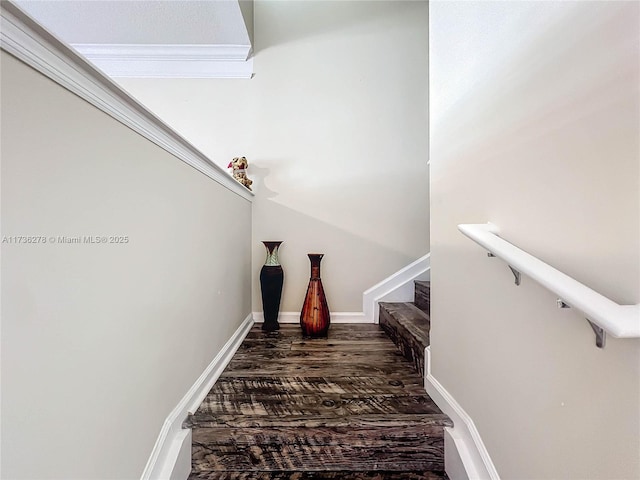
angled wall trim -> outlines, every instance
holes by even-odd
[[[430,271],[430,253],[428,253],[380,282],[367,290],[363,294],[363,309],[364,315],[371,323],[378,323],[378,316],[379,314],[378,303],[390,295],[395,296],[385,301],[413,301],[413,281]]]
[[[228,364],[254,324],[251,313],[249,314],[216,356],[166,419],[155,444],[140,480],[187,480],[191,470],[191,430],[183,429],[182,425],[189,413],[194,413],[200,405]]]
[[[72,44],[74,48],[107,74],[112,77],[143,78],[251,78],[253,74],[253,62],[250,45],[141,45],[119,44]]]
[[[3,0],[0,7],[1,21],[1,48],[115,119],[133,130],[176,157],[233,192],[250,201],[254,198],[252,193],[233,179],[227,172],[213,162],[195,147],[148,110],[71,48],[53,36],[25,13],[8,0]]]
[[[451,478],[463,480],[500,480],[500,477],[479,433],[472,419],[455,399],[438,381],[431,372],[431,347],[426,347],[425,352],[425,390],[442,411],[454,421],[454,428],[446,428],[445,443],[445,466],[447,473]]]

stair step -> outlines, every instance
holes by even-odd
[[[414,422],[391,426],[387,425],[383,428],[374,421],[372,425],[355,427],[355,425],[311,427],[303,428],[299,426],[258,428],[254,427],[236,428],[231,429],[226,426],[214,428],[197,428],[193,430],[193,471],[280,471],[283,467],[308,471],[361,470],[385,469],[393,471],[442,469],[443,443],[442,425],[422,425]]]
[[[431,399],[423,394],[417,395],[400,395],[393,394],[372,396],[357,394],[333,394],[324,393],[320,394],[243,395],[235,394],[230,395],[218,394],[211,394],[206,397],[198,411],[199,418],[204,418],[211,414],[217,417],[224,415],[242,415],[246,418],[250,415],[255,422],[259,422],[262,417],[271,417],[275,415],[283,415],[288,417],[317,415],[342,417],[356,414],[363,415],[370,415],[383,414],[391,411],[397,414],[412,414],[439,413],[439,409]]]
[[[422,381],[378,325],[334,325],[327,339],[302,340],[299,327],[283,325],[278,333],[261,333],[254,327],[223,373],[195,413],[189,416],[183,427],[192,429],[192,480],[237,479],[350,479],[354,480],[413,479],[435,480],[444,478],[444,428],[453,424],[425,392]]]
[[[379,304],[380,310],[379,321],[380,325],[393,341],[405,357],[411,361],[419,374],[424,375],[424,351],[429,344],[430,320],[429,315],[412,303],[406,302],[383,302]]]
[[[417,307],[429,315],[430,315],[430,281],[423,281],[417,280],[413,283],[415,284],[414,298],[414,302]]]
[[[200,428],[216,428],[220,427],[229,428],[304,428],[306,433],[313,433],[311,429],[320,428],[338,428],[342,427],[355,428],[361,428],[374,426],[383,429],[398,427],[408,428],[413,427],[429,430],[430,427],[452,427],[453,423],[448,416],[442,413],[430,413],[421,415],[415,414],[404,415],[400,414],[392,414],[388,417],[381,415],[354,415],[341,417],[329,416],[318,416],[314,417],[304,416],[269,417],[265,416],[258,418],[254,416],[242,415],[192,414],[182,427],[194,429]]]
[[[359,426],[327,426],[303,429],[299,427],[278,427],[258,428],[254,427],[232,428],[223,426],[193,429],[193,442],[209,447],[231,445],[242,447],[270,445],[293,445],[314,447],[327,446],[379,447],[401,446],[403,448],[432,445],[442,433],[442,427],[438,425],[425,426],[418,423],[410,425],[400,425],[386,426],[384,432],[379,425]]]
[[[305,377],[279,377],[275,376],[220,378],[211,390],[211,394],[249,394],[264,395],[335,393],[345,394],[356,393],[371,395],[372,394],[424,394],[423,381],[411,371],[403,376],[398,376],[393,379],[379,376],[337,377],[330,376],[326,377],[313,376]],[[389,342],[390,346],[395,349],[394,345]]]
[[[359,446],[350,444],[340,445],[320,445],[316,446],[289,444],[282,445],[272,444],[262,444],[258,446],[232,445],[217,445],[213,448],[208,445],[198,443],[198,439],[194,438],[192,457],[192,472],[207,471],[240,471],[257,472],[291,470],[316,471],[334,471],[339,470],[362,471],[382,470],[393,471],[441,471],[445,468],[441,460],[444,455],[444,446],[441,437],[427,437],[424,442],[411,445],[406,443],[370,446]],[[434,443],[429,445],[428,439]]]
[[[225,472],[202,472],[192,473],[188,480],[319,480],[330,479],[353,480],[446,480],[448,478],[444,472],[426,472],[420,471],[410,472],[406,471],[402,472],[377,471],[369,472],[333,471],[320,472],[318,471],[310,472],[295,471],[273,472],[253,472],[227,471]]]

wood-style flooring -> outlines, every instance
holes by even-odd
[[[377,324],[332,324],[327,339],[303,339],[298,325],[282,325],[279,331],[265,334],[258,323],[250,332],[226,369],[200,407],[188,420],[186,426],[193,429],[192,479],[341,479],[427,479],[432,480],[445,478],[443,454],[443,428],[452,424],[425,392],[422,378]]]

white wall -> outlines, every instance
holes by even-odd
[[[428,4],[424,2],[335,2],[313,1],[273,2],[257,1],[254,13],[255,41],[255,77],[250,80],[121,80],[120,84],[225,168],[231,157],[246,155],[250,162],[249,175],[254,180],[253,265],[253,310],[262,310],[259,293],[258,273],[266,255],[260,240],[284,240],[280,256],[286,273],[282,311],[300,311],[309,275],[308,252],[324,252],[322,273],[330,308],[335,311],[362,311],[362,291],[428,252],[428,173],[426,165],[428,152]]]
[[[250,311],[250,202],[214,182],[98,110],[3,52],[2,57],[2,236],[33,235],[48,237],[87,235],[121,235],[130,238],[127,244],[2,244],[2,358],[2,479],[139,479],[164,420]]]
[[[608,339],[606,349],[597,349],[590,325],[575,312],[556,309],[554,296],[527,278],[516,288],[511,273],[502,261],[487,258],[484,251],[457,231],[456,224],[494,222],[500,229],[501,236],[619,303],[634,304],[640,302],[640,196],[639,161],[640,7],[637,2],[432,2],[430,14],[431,167],[432,373],[472,417],[503,479],[628,479],[640,477],[640,341]]]

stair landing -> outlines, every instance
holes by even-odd
[[[303,339],[298,325],[283,325],[278,332],[263,333],[258,325],[252,329],[231,362],[196,413],[190,416],[185,426],[193,429],[192,479],[323,479],[327,478],[358,479],[445,479],[443,428],[452,424],[425,392],[422,379],[378,325],[356,324],[332,325],[327,339]]]

